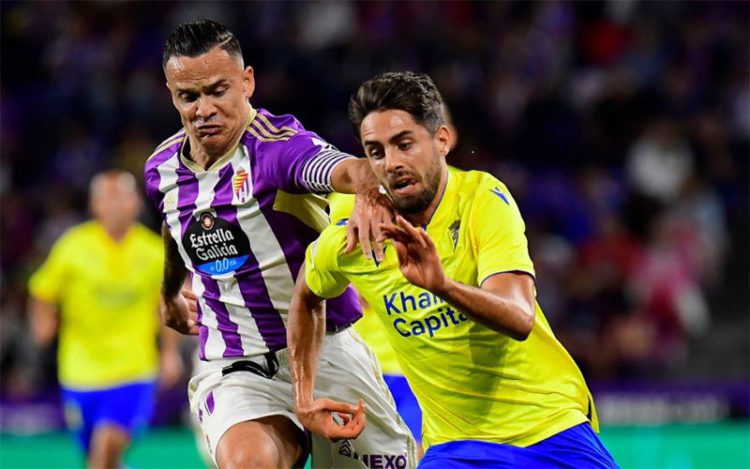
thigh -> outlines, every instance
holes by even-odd
[[[324,397],[355,404],[360,398],[365,402],[366,424],[364,431],[357,439],[332,443],[321,438],[313,437],[313,466],[318,467],[381,467],[397,468],[414,467],[416,463],[416,445],[408,428],[397,412],[393,398],[385,383],[377,360],[372,352],[352,329],[326,336],[319,362],[315,390],[316,397]]]
[[[197,417],[204,435],[208,452],[216,463],[218,444],[231,428],[233,434],[244,435],[262,431],[268,422],[283,422],[277,426],[284,435],[291,433],[284,430],[290,425],[297,429],[296,434],[299,445],[304,447],[303,429],[293,412],[292,391],[290,383],[277,378],[269,379],[247,372],[241,371],[222,376],[221,366],[217,365],[208,369],[191,380],[189,387],[189,393],[191,409]],[[252,422],[277,415],[285,420],[270,419],[262,425],[253,425]],[[231,436],[228,441],[234,442],[242,439]]]
[[[228,429],[219,440],[216,451],[216,461],[221,468],[290,468],[298,465],[306,454],[302,441],[304,437],[303,432],[292,422],[288,418],[278,415],[275,415],[238,423]]]

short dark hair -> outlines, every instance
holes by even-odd
[[[170,34],[165,43],[162,59],[162,65],[164,69],[169,59],[174,56],[183,56],[194,57],[206,53],[218,45],[230,54],[242,58],[241,46],[235,35],[225,25],[206,19],[201,19],[196,21],[181,24]]]
[[[355,94],[351,96],[348,108],[350,122],[354,127],[356,135],[360,136],[360,126],[362,122],[369,113],[390,110],[402,110],[410,114],[416,122],[424,127],[433,135],[444,122],[442,109],[443,99],[431,78],[425,73],[404,72],[389,72],[381,74],[363,83]]]

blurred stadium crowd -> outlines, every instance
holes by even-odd
[[[345,114],[348,97],[362,81],[381,71],[410,69],[430,73],[443,93],[461,138],[448,162],[456,166],[491,171],[508,185],[523,211],[537,272],[539,300],[562,342],[577,360],[589,380],[651,377],[748,378],[748,153],[750,149],[748,2],[446,2],[267,2],[237,3],[147,2],[2,2],[0,155],[1,382],[4,398],[32,394],[53,385],[52,365],[40,368],[28,336],[25,309],[27,277],[45,256],[52,242],[67,228],[85,217],[88,179],[96,172],[115,165],[142,177],[143,162],[158,142],[181,126],[164,84],[160,61],[164,37],[178,23],[202,16],[221,21],[237,33],[258,80],[253,104],[278,114],[290,113],[343,150],[359,153]],[[157,229],[157,217],[147,211],[145,221]]]

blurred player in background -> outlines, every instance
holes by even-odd
[[[160,329],[158,312],[162,259],[162,244],[160,238],[136,221],[142,204],[133,174],[119,171],[108,171],[95,175],[90,184],[90,208],[94,218],[67,231],[54,245],[46,261],[32,276],[29,283],[32,335],[40,346],[50,345],[59,334],[58,369],[68,426],[75,431],[86,454],[88,465],[94,468],[112,468],[121,466],[123,454],[136,431],[146,425],[152,410],[160,364],[158,341]],[[161,337],[161,378],[163,386],[172,386],[182,375],[182,363],[178,350],[180,335],[164,327]]]
[[[363,258],[359,253],[345,253],[346,234],[341,224],[330,225],[308,249],[305,270],[299,275],[290,313],[290,345],[295,380],[305,382],[314,378],[316,345],[309,339],[319,333],[318,316],[324,314],[323,299],[339,294],[351,282],[382,320],[401,366],[424,411],[423,443],[427,450],[420,467],[617,467],[594,432],[598,426],[592,398],[578,367],[553,334],[535,298],[534,275],[519,209],[502,183],[485,172],[449,169],[445,161],[453,140],[441,114],[442,98],[429,76],[406,73],[387,73],[364,83],[350,101],[350,116],[374,171],[401,215],[383,230],[391,240],[382,263]],[[311,431],[325,433],[336,405],[318,401],[319,416],[302,420]],[[307,395],[297,396],[300,407],[311,407]]]
[[[146,163],[145,176],[149,196],[164,218],[165,271],[161,310],[168,324],[183,333],[199,334],[203,371],[191,380],[189,391],[192,411],[198,415],[213,459],[221,467],[289,467],[302,464],[307,457],[309,438],[295,415],[286,344],[286,318],[295,278],[304,260],[304,249],[328,223],[325,199],[312,193],[342,192],[368,194],[377,201],[377,181],[366,162],[340,152],[289,115],[277,116],[249,104],[255,86],[253,68],[245,67],[239,41],[225,26],[206,20],[181,25],[167,38],[162,61],[173,103],[185,127],[160,145]],[[350,326],[362,315],[353,290],[347,289],[329,301],[324,333],[317,338],[322,346],[321,360],[325,361],[316,387],[317,395],[361,403],[357,406],[343,405],[338,408],[344,418],[328,436],[335,440],[363,427],[363,400],[366,405],[367,428],[358,440],[334,445],[320,438],[313,438],[313,465],[320,467],[363,465],[362,457],[389,458],[403,467],[414,465],[415,443],[396,411],[373,355]],[[180,291],[187,274],[197,301],[197,318],[191,318],[188,302],[193,294]],[[370,231],[366,219],[362,217],[359,238],[365,252],[369,254]],[[378,220],[389,212],[373,210]],[[383,258],[376,245],[374,258]]]

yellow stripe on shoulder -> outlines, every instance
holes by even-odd
[[[287,126],[282,126],[280,129],[273,125],[267,117],[260,113],[255,117],[263,121],[274,134],[285,133],[291,132],[292,135],[297,133],[297,131]]]
[[[162,142],[154,151],[149,157],[149,159],[167,148],[172,145],[185,138],[186,137],[186,133],[185,129],[182,129],[176,133]]]
[[[291,135],[287,136],[267,137],[261,136],[253,125],[249,125],[247,129],[248,132],[259,140],[263,142],[285,141],[290,139]]]
[[[252,127],[266,138],[270,138],[289,137],[297,133],[291,129],[280,133],[271,133],[256,120],[253,120],[250,124],[251,128]]]

